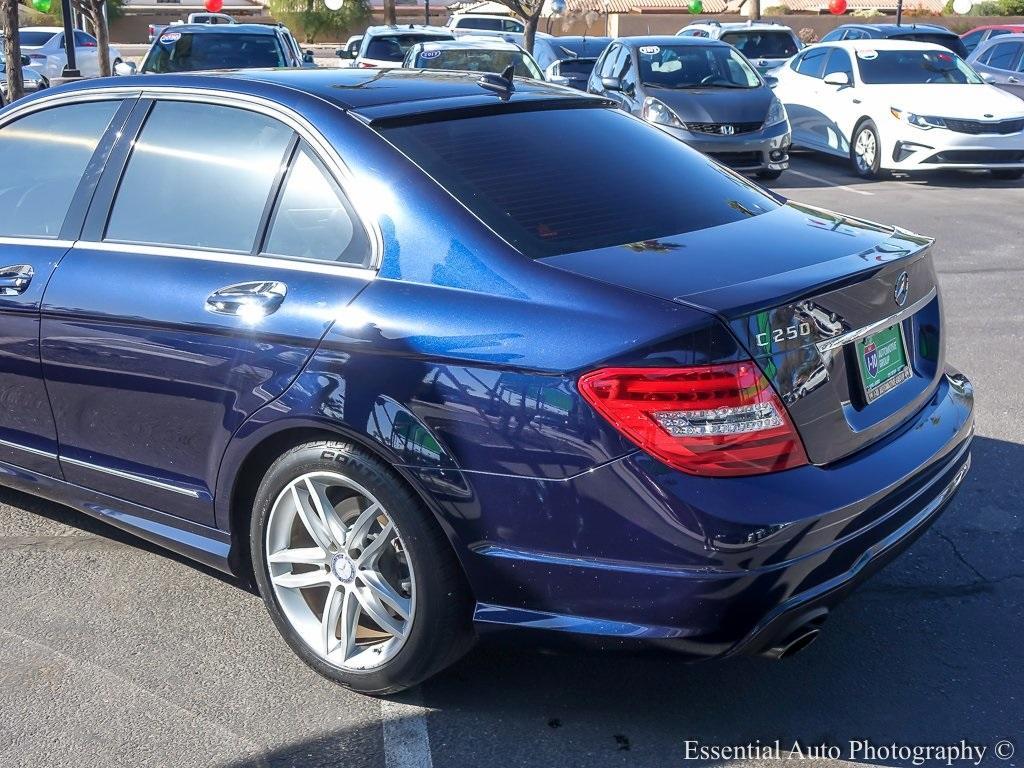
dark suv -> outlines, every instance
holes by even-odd
[[[945,27],[932,24],[844,24],[836,28],[821,38],[820,42],[834,42],[843,40],[888,39],[906,40],[940,45],[949,49],[962,58],[966,58],[968,54],[967,48],[959,36]]]

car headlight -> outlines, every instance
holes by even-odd
[[[650,97],[645,99],[641,112],[643,119],[654,124],[670,127],[685,129],[685,125],[677,116],[672,109],[659,100]]]
[[[782,102],[777,98],[773,97],[765,123],[766,128],[788,121],[788,114]]]
[[[934,116],[922,116],[893,107],[891,107],[889,112],[897,119],[904,120],[914,126],[925,130],[933,128],[946,128],[946,124],[943,118]]]

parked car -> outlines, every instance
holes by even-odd
[[[786,111],[766,82],[737,50],[724,42],[705,37],[622,37],[612,42],[595,67],[589,82],[588,90],[617,102],[622,109],[642,118],[727,166],[768,179],[778,178],[787,166],[791,136]]]
[[[61,77],[67,64],[67,56],[64,41],[63,29],[59,27],[24,27],[19,30],[19,40],[22,53],[29,57],[29,67],[49,81]],[[84,77],[98,77],[100,73],[98,54],[98,45],[95,37],[77,29],[74,33],[75,44],[74,49],[77,68]],[[122,60],[119,50],[113,46],[109,46],[109,54],[111,69]]]
[[[29,60],[28,56],[22,56],[22,72],[24,91],[26,95],[49,87],[48,81],[41,75],[28,67]],[[7,68],[3,48],[3,38],[0,38],[0,108],[10,101],[7,78]]]
[[[361,35],[352,35],[343,47],[336,50],[336,55],[341,60],[338,65],[339,67],[346,68],[353,66],[354,62],[359,50],[363,36]]]
[[[897,40],[865,40],[813,45],[778,72],[777,96],[784,102],[792,123],[794,145],[849,158],[854,170],[863,177],[876,178],[892,170],[917,171],[940,169],[987,169],[997,178],[1016,179],[1024,175],[1024,102],[988,84],[957,55],[936,45]]]
[[[350,66],[356,68],[401,68],[407,52],[414,44],[455,39],[451,31],[442,27],[409,24],[400,26],[385,25],[369,27],[364,34],[358,50]],[[338,55],[345,59],[349,57],[348,49],[339,49]]]
[[[230,25],[182,25],[167,29],[154,42],[142,64],[141,73],[150,74],[231,69],[286,67],[302,67],[307,64],[288,30],[282,26],[255,24],[234,24]]]
[[[465,35],[480,34],[510,33],[521,34],[525,33],[525,24],[520,20],[514,17],[505,15],[466,13],[454,13],[448,19],[446,26],[455,37],[461,37]]]
[[[976,48],[983,43],[993,38],[1008,34],[1024,33],[1024,25],[1004,24],[999,25],[987,25],[975,28],[965,33],[960,36],[969,55],[973,53]]]
[[[1004,36],[997,36],[978,46],[968,59],[968,63],[987,81],[999,85],[1001,88],[1024,98],[1024,34],[1009,34]]]
[[[152,24],[148,25],[148,41],[151,45],[157,37],[166,29],[175,26],[186,24],[208,24],[212,25],[223,24],[233,24],[237,23],[235,18],[227,14],[221,13],[199,12],[189,14],[185,21],[173,21],[168,25],[158,25]]]
[[[964,41],[952,31],[939,25],[931,24],[880,24],[859,23],[840,25],[821,38],[820,42],[830,42],[864,40],[881,40],[886,39],[912,41],[942,46],[952,51],[962,58],[966,58],[968,54]]]
[[[945,330],[929,238],[781,200],[604,100],[526,79],[498,94],[495,78],[428,71],[288,70],[126,78],[122,88],[80,82],[26,99],[0,115],[0,263],[8,264],[0,328],[13,354],[0,357],[0,387],[17,388],[19,408],[0,410],[0,483],[62,502],[193,559],[256,581],[276,625],[296,653],[321,674],[357,690],[384,695],[415,684],[449,664],[470,646],[475,624],[661,640],[691,658],[791,653],[811,641],[838,600],[922,533],[952,499],[968,471],[973,424],[973,388],[944,358]]]
[[[715,21],[693,22],[678,31],[677,36],[707,38],[719,40],[734,46],[764,75],[777,68],[801,49],[802,43],[797,35],[790,27],[775,23],[722,23]]]
[[[403,68],[467,71],[501,74],[512,65],[514,77],[544,80],[544,75],[534,58],[516,44],[497,38],[466,36],[460,39],[417,43],[410,48],[403,63]]]
[[[548,80],[584,91],[597,59],[611,41],[609,37],[564,36],[556,37],[546,35],[535,38],[533,54]]]

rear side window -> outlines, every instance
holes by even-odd
[[[250,252],[253,248],[262,216],[292,135],[291,129],[276,120],[256,113],[230,107],[169,101],[156,103],[134,147],[119,188],[106,231],[106,239],[114,241]]]
[[[228,69],[285,67],[287,63],[283,49],[274,34],[180,33],[171,29],[163,32],[154,44],[142,67],[143,73],[168,73]]]
[[[369,262],[370,248],[364,232],[338,185],[323,166],[303,145],[297,151],[275,211],[264,252],[271,255],[365,266]]]
[[[103,101],[51,108],[24,117],[0,128],[0,236],[17,237],[57,237],[79,182],[94,151],[121,102],[117,101]]]
[[[535,258],[650,240],[721,225],[776,209],[779,203],[752,184],[718,166],[673,137],[617,110],[598,108],[579,108],[508,113],[382,129],[386,137],[496,232],[525,255]]]

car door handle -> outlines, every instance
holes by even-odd
[[[0,296],[5,296],[21,294],[26,290],[34,276],[34,268],[30,265],[23,264],[19,265],[13,265],[0,268]]]
[[[275,312],[282,305],[287,293],[287,284],[275,281],[256,281],[231,285],[220,289],[209,295],[206,300],[206,309],[214,313],[241,317],[246,320],[258,320]]]
[[[1020,80],[1015,77],[1012,76],[1008,77],[1007,82],[1011,84],[1016,84],[1020,83]]]

